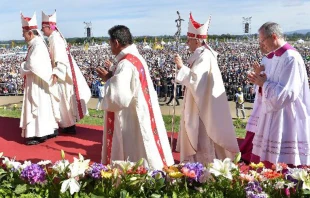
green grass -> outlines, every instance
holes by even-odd
[[[91,109],[89,109],[89,116],[85,116],[85,117],[77,123],[81,124],[92,125],[103,126],[103,120],[104,112],[102,111],[98,111]],[[21,112],[22,111],[18,109],[14,109],[13,105],[6,108],[8,109],[3,109],[3,107],[0,107],[0,117],[5,117],[20,118]],[[234,124],[237,137],[245,138],[243,137],[245,137],[246,129],[245,131],[246,122],[245,122],[240,119],[238,119],[233,121],[233,125]],[[165,125],[167,131],[172,131],[172,116],[167,115],[163,115],[163,118]],[[180,116],[175,116],[174,132],[178,132],[179,130],[180,120]]]

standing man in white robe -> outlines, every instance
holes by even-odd
[[[241,157],[242,159],[245,163],[249,163],[251,160],[253,145],[253,141],[256,131],[257,133],[257,128],[262,106],[262,88],[256,85],[255,90],[256,94],[255,95],[255,100],[253,105],[253,109],[247,123],[246,128],[246,135],[243,141],[240,146]],[[269,75],[271,62],[272,58],[274,54],[273,52],[267,53],[268,52],[265,46],[261,43],[259,43],[260,50],[263,55],[264,55],[262,59],[260,65],[258,62],[254,62],[253,66],[254,72],[258,75],[262,75],[264,74]]]
[[[188,63],[190,67],[184,66],[180,56],[176,54],[175,62],[179,70],[177,75],[176,80],[186,87],[184,99],[184,104],[180,124],[181,126],[178,138],[177,149],[180,153],[181,157],[181,162],[185,161],[198,162],[206,164],[212,162],[215,158],[220,159],[229,158],[233,159],[239,150],[226,95],[222,77],[217,62],[217,53],[210,48],[206,43],[207,33],[210,19],[204,24],[200,24],[195,21],[190,13],[187,37],[187,43],[189,50],[193,53],[189,58]]]
[[[52,100],[57,99],[57,92],[52,95],[50,91],[52,84],[52,68],[48,50],[43,37],[40,36],[38,30],[36,17],[35,13],[32,18],[24,17],[21,13],[21,19],[23,32],[23,36],[28,45],[28,51],[26,59],[21,65],[20,71],[21,75],[24,79],[24,93],[21,117],[20,122],[20,126],[22,129],[22,136],[26,138],[26,145],[33,145],[38,144],[46,140],[49,136],[53,136],[54,132],[58,130],[58,125],[56,121],[60,117],[54,116],[58,113],[53,111],[52,104]]]
[[[102,163],[109,164],[115,160],[128,160],[134,162],[144,158],[145,165],[152,169],[156,169],[160,170],[165,166],[169,166],[174,164],[173,158],[159,105],[158,98],[149,74],[147,63],[139,53],[136,47],[133,43],[133,39],[129,29],[126,26],[118,25],[111,28],[108,32],[110,36],[110,43],[112,54],[116,56],[117,65],[110,67],[110,72],[102,68],[97,69],[98,74],[106,84],[101,94],[103,98],[103,110],[105,110],[105,116],[103,140],[102,153]]]
[[[269,74],[262,76],[254,73],[248,76],[249,80],[262,88],[262,107],[257,131],[253,141],[253,154],[257,157],[250,160],[254,162],[263,161],[268,168],[274,163],[282,162],[293,166],[304,165],[310,165],[310,108],[310,94],[308,82],[308,78],[304,62],[300,54],[290,45],[285,41],[281,27],[277,23],[271,22],[267,22],[260,27],[259,32],[259,39],[266,47],[268,51],[274,51]]]
[[[81,119],[88,114],[87,104],[91,96],[90,89],[84,77],[72,56],[71,55],[70,50],[67,43],[65,39],[59,31],[56,25],[56,11],[51,15],[47,15],[42,12],[42,31],[46,37],[48,36],[49,45],[49,49],[52,61],[53,71],[53,80],[58,83],[58,85],[60,96],[60,104],[59,102],[61,119],[59,123],[59,127],[63,128],[62,132],[70,134],[76,134],[75,123]]]

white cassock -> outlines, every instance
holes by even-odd
[[[52,68],[48,50],[45,44],[41,38],[36,36],[28,44],[28,49],[29,48],[26,61],[22,63],[20,71],[22,77],[26,77],[21,117],[20,122],[20,127],[23,129],[22,136],[26,138],[37,137],[41,137],[53,134],[54,130],[58,128],[57,120],[59,119],[59,112],[57,115],[57,108],[54,113],[52,106],[52,99],[57,101],[57,91],[52,94],[51,93],[52,88],[50,88],[52,81]]]
[[[261,161],[267,161],[273,163],[281,162],[294,165],[310,165],[310,132],[310,94],[306,69],[302,58],[296,50],[287,43],[276,51],[271,63],[270,72],[263,87],[262,107],[257,132],[253,141],[253,154],[259,156]]]
[[[261,112],[262,100],[262,93],[261,88],[258,87],[260,86],[256,86],[255,89],[255,98],[253,106],[253,109],[247,123],[246,128],[246,134],[245,138],[240,146],[240,151],[242,155],[242,159],[248,162],[251,160],[251,156],[253,147],[253,140],[254,136],[257,131],[258,124],[259,118]],[[268,77],[270,72],[271,62],[273,55],[273,51],[262,58],[261,65],[264,65],[265,69],[264,73],[265,73]]]
[[[196,49],[189,59],[188,61],[190,68],[183,66],[179,71],[177,75],[177,81],[186,86],[186,92],[184,98],[184,104],[180,124],[180,130],[178,138],[177,150],[180,151],[181,161],[197,161],[205,164],[212,162],[214,158],[223,159],[227,157],[233,159],[235,155],[239,150],[226,95],[220,71],[217,62],[217,53],[207,46],[203,46]]]
[[[52,61],[55,67],[53,69],[53,74],[56,74],[58,77],[58,87],[60,95],[60,111],[61,119],[59,123],[59,127],[65,128],[74,125],[80,118],[78,115],[78,107],[77,103],[75,90],[74,90],[72,73],[71,68],[66,49],[67,44],[65,42],[58,31],[54,31],[48,38],[49,44],[49,49]],[[91,96],[90,89],[83,75],[80,70],[75,61],[72,57],[78,90],[79,95],[82,109],[84,115],[88,114],[87,104]]]
[[[135,162],[142,158],[146,160],[144,165],[152,169],[156,169],[160,170],[164,167],[163,158],[165,160],[167,165],[172,165],[174,162],[167,135],[165,127],[159,105],[157,95],[154,89],[152,81],[150,77],[147,65],[145,61],[138,51],[135,45],[132,44],[120,52],[116,57],[118,64],[111,70],[115,71],[113,76],[107,81],[102,92],[103,101],[102,102],[103,110],[105,110],[105,120],[103,137],[102,156],[102,162],[105,164],[110,163],[107,158],[108,154],[108,147],[109,143],[107,137],[108,129],[107,124],[109,120],[107,122],[107,111],[114,112],[114,132],[112,141],[111,160],[127,160]],[[150,101],[146,101],[139,77],[139,72],[135,66],[129,61],[122,58],[130,53],[135,56],[142,62],[147,83],[149,89]],[[151,126],[150,113],[148,106],[152,107],[154,114],[154,119],[157,127],[157,131],[164,157],[161,156],[155,141]]]

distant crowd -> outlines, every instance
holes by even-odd
[[[262,56],[258,48],[258,43],[232,42],[210,42],[209,44],[213,49],[219,53],[218,58],[218,62],[222,75],[228,99],[232,100],[238,88],[241,87],[244,93],[245,100],[253,102],[255,97],[254,87],[247,79],[247,72],[251,67],[254,61],[260,61]],[[172,45],[165,45],[163,49],[154,50],[146,44],[136,44],[140,52],[147,62],[149,67],[150,74],[159,97],[168,98],[172,92],[172,84],[174,79],[175,67],[173,60],[173,54],[177,52]],[[106,59],[114,60],[109,48],[98,45],[95,46],[91,46],[87,49],[83,46],[73,46],[71,52],[81,70],[84,75],[89,86],[92,91],[93,96],[98,96],[98,86],[101,82],[95,70],[98,66],[103,67]],[[17,54],[13,54],[14,50],[4,49],[0,49],[0,95],[17,95],[23,93],[23,80],[19,75],[19,68],[21,63],[24,59],[26,55]],[[304,46],[295,46],[304,59],[307,68],[308,76],[310,75],[310,47]],[[184,45],[181,45],[178,52],[185,63],[190,54]],[[183,89],[179,84],[177,87],[177,94],[180,98],[183,94]]]

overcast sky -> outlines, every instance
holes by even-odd
[[[186,34],[189,13],[192,12],[194,19],[202,24],[207,20],[209,15],[213,15],[209,31],[209,34],[242,34],[243,29],[242,22],[242,17],[252,17],[251,33],[256,33],[258,28],[265,22],[272,21],[279,23],[285,32],[301,29],[310,29],[310,0],[191,0],[101,0],[15,0],[0,0],[0,40],[22,39],[21,30],[20,11],[26,16],[32,16],[36,10],[38,24],[41,28],[41,13],[42,9],[46,14],[52,14],[56,8],[57,12],[57,25],[65,37],[84,37],[85,27],[84,21],[88,22],[92,21],[93,32],[93,36],[97,37],[102,36],[107,36],[108,29],[115,25],[121,24],[129,27],[134,36],[151,35],[173,35],[177,31],[175,20],[177,17],[176,10],[180,12],[182,18],[185,20],[182,25],[182,35]]]

